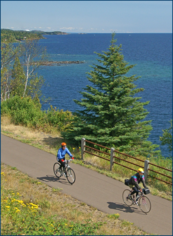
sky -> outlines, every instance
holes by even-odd
[[[61,31],[69,33],[113,33],[111,32],[120,33],[172,33],[172,1],[1,1],[1,29],[26,30],[58,31]]]

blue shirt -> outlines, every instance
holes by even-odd
[[[72,156],[72,155],[68,149],[69,148],[65,148],[64,151],[61,147],[58,151],[57,155],[57,159],[60,160],[66,157],[65,156],[67,153],[71,158]]]

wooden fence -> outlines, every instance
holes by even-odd
[[[167,175],[157,171],[149,168],[149,165],[154,166],[158,168],[162,169],[166,171],[172,175],[172,170],[162,167],[152,163],[147,160],[144,161],[140,159],[124,153],[122,153],[118,151],[113,148],[109,148],[102,145],[98,144],[95,143],[85,139],[86,138],[82,138],[81,141],[81,155],[82,161],[84,158],[84,153],[89,153],[87,154],[93,155],[110,162],[110,170],[112,170],[112,167],[114,163],[128,169],[132,170],[136,172],[136,169],[131,168],[118,162],[117,160],[123,161],[138,167],[144,168],[144,174],[146,181],[148,176],[149,176],[158,180],[166,183],[167,184],[172,185],[172,176]],[[158,174],[167,178],[171,179],[171,182],[166,181],[160,178],[154,176],[150,174],[148,174],[148,171]],[[109,151],[107,152],[105,152],[90,146],[86,145],[86,143],[89,143],[105,149]],[[130,158],[130,161],[119,157],[115,154],[117,153],[127,157]],[[131,162],[131,159],[138,160],[136,161],[142,162],[141,165],[136,163]],[[106,155],[106,157],[102,157],[102,156],[98,154],[102,154]],[[97,152],[97,154],[90,152],[93,151]],[[91,151],[88,151],[88,149],[91,150]],[[143,166],[142,164],[143,162]]]

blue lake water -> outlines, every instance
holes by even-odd
[[[142,92],[136,95],[141,98],[141,102],[150,101],[150,104],[145,107],[149,112],[148,116],[145,118],[148,120],[152,120],[151,124],[153,129],[150,135],[149,140],[156,144],[160,144],[159,137],[162,136],[162,130],[168,128],[170,125],[169,121],[172,119],[172,34],[116,34],[115,37],[117,40],[117,45],[122,45],[122,52],[124,56],[124,60],[131,64],[137,65],[129,71],[128,75],[134,74],[137,76],[141,76],[135,83],[137,86],[146,89]],[[93,52],[101,53],[109,48],[111,39],[111,34],[71,34],[67,35],[55,35],[45,36],[46,39],[39,40],[39,44],[47,48],[49,60],[60,61],[84,61],[84,64],[73,64],[57,66],[40,66],[38,73],[43,76],[46,82],[42,89],[43,95],[52,99],[49,104],[42,104],[42,109],[48,109],[50,104],[57,108],[65,110],[69,110],[73,112],[77,109],[79,109],[78,105],[74,103],[73,99],[81,99],[82,95],[78,93],[90,83],[87,79],[87,75],[86,73],[92,70],[91,66],[95,63],[97,63],[97,55]],[[167,157],[170,154],[166,146],[161,146],[162,154]]]

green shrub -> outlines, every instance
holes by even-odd
[[[6,114],[11,116],[11,120],[14,124],[18,125],[20,124],[25,126],[34,128],[42,130],[46,132],[49,132],[53,130],[63,131],[69,128],[73,119],[72,113],[69,111],[58,110],[50,105],[50,109],[46,111],[42,111],[39,99],[32,100],[30,97],[25,97],[25,98],[17,96],[15,96],[1,103],[1,114],[4,115]]]
[[[50,106],[50,110],[49,108],[47,112],[46,110],[46,118],[48,122],[51,126],[56,127],[58,123],[59,128],[60,132],[61,130],[65,130],[70,127],[71,122],[73,119],[72,113],[70,111],[66,111],[60,110],[60,111],[55,108],[52,107],[54,106]]]

